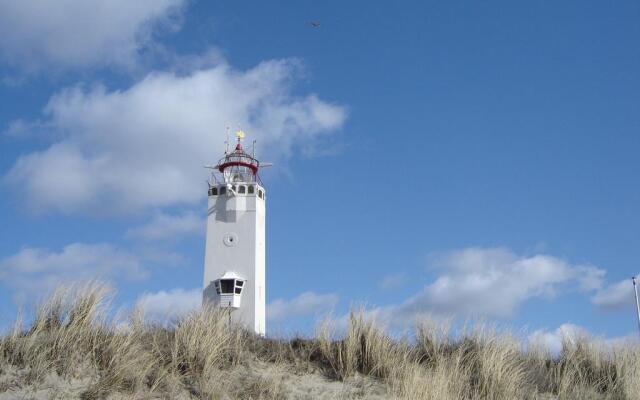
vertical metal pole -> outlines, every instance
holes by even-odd
[[[225,143],[226,147],[225,148],[225,155],[228,154],[229,150],[229,134],[230,128],[228,125],[226,128],[226,139]]]
[[[638,322],[639,334],[640,332],[640,302],[638,297],[638,293],[636,281],[636,276],[632,277],[632,281],[633,283],[635,296],[637,311]]]

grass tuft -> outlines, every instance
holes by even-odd
[[[122,398],[270,399],[306,398],[441,399],[603,399],[638,400],[640,391],[640,347],[629,343],[613,346],[585,338],[566,339],[561,354],[553,357],[546,348],[531,346],[525,351],[521,342],[512,335],[482,326],[451,336],[448,323],[425,318],[417,324],[414,339],[392,337],[362,310],[350,312],[345,333],[337,338],[332,328],[337,324],[328,320],[320,325],[315,338],[270,339],[257,336],[229,323],[228,314],[217,309],[206,308],[185,316],[170,326],[159,325],[145,320],[141,312],[136,310],[123,320],[109,319],[110,291],[106,286],[94,282],[86,286],[58,290],[38,308],[34,318],[27,326],[19,317],[10,331],[0,338],[0,392],[14,393],[16,397],[37,397],[32,394],[44,389],[47,394],[40,397],[93,399]]]

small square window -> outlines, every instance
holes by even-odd
[[[258,190],[258,194],[259,198],[261,198],[262,200],[263,196],[263,192],[262,190]]]
[[[245,194],[246,192],[246,187],[244,186],[239,186],[238,191],[239,194]]]
[[[221,188],[220,186],[219,194],[222,195],[226,193],[226,188],[227,187],[223,186]]]
[[[248,194],[254,194],[254,186],[248,186]]]
[[[210,190],[210,195],[217,195],[218,193],[218,189],[216,187],[212,187]]]

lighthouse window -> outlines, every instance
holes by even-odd
[[[221,281],[220,279],[221,293],[224,294],[229,294],[233,293],[234,289],[234,279],[222,279]]]
[[[262,200],[263,196],[263,192],[262,190],[258,190],[258,195]]]
[[[248,186],[248,194],[254,194],[254,186]]]
[[[237,281],[236,284],[236,286],[241,287],[243,286],[244,282],[245,281]]]
[[[218,191],[216,187],[214,187],[210,189],[210,195],[217,195],[218,193]]]
[[[244,186],[239,186],[238,193],[243,194],[247,193],[246,192],[246,187]]]
[[[238,287],[236,287],[235,290],[235,294],[241,294],[242,288]]]
[[[226,187],[222,186],[221,188],[220,186],[219,194],[222,195],[226,193]]]

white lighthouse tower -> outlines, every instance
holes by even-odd
[[[238,130],[236,148],[230,152],[228,146],[224,156],[214,167],[208,193],[208,210],[205,257],[203,302],[210,302],[219,307],[228,309],[232,320],[261,335],[266,333],[265,318],[265,192],[258,175],[258,169],[267,165],[259,163],[254,154],[246,153],[241,143],[245,133]]]

